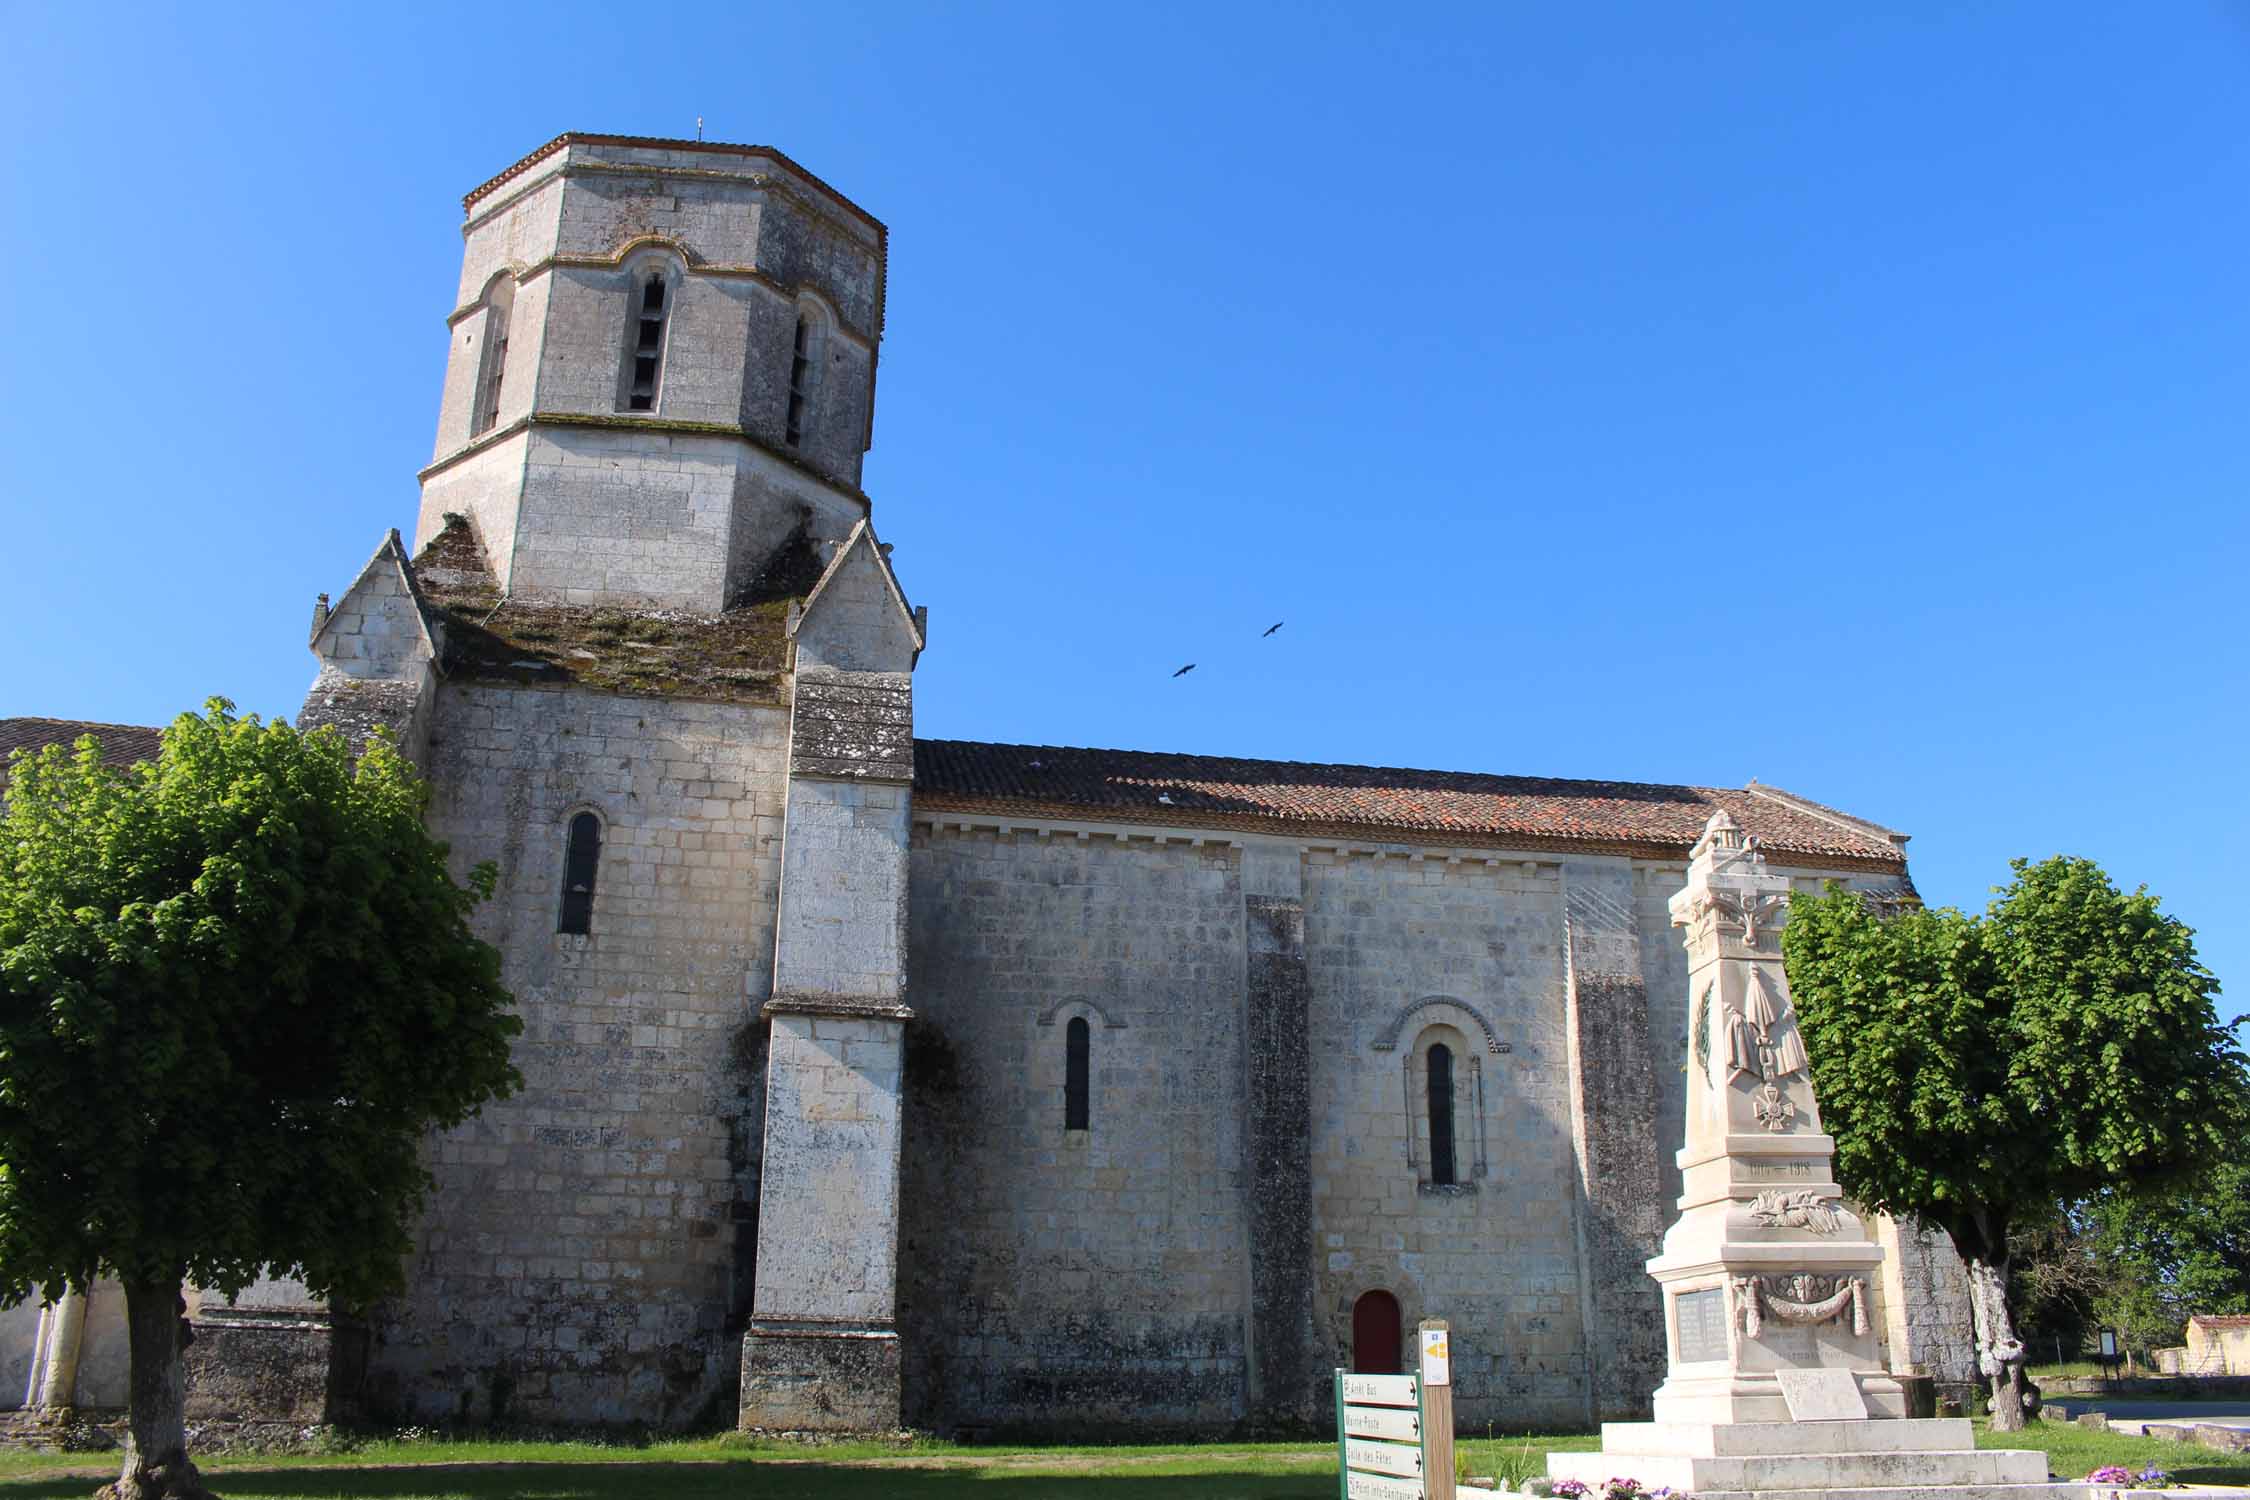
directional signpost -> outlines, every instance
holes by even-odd
[[[1381,1375],[1334,1371],[1340,1468],[1340,1500],[1454,1500],[1449,1349],[1444,1324],[1432,1321],[1419,1330],[1420,1375]]]
[[[1414,1376],[1357,1374],[1339,1369],[1335,1373],[1339,1442],[1341,1500],[1428,1500],[1423,1480],[1422,1418],[1420,1381]]]

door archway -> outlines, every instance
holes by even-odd
[[[1355,1301],[1352,1312],[1352,1368],[1355,1373],[1396,1374],[1402,1371],[1402,1322],[1399,1302],[1391,1293],[1379,1289],[1366,1292]]]

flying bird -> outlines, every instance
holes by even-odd
[[[1284,622],[1277,622],[1262,633],[1261,638],[1269,637],[1283,627]]]
[[[1195,669],[1196,664],[1191,662],[1171,674],[1173,678],[1181,677]]]

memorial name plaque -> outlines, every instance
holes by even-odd
[[[1726,1295],[1725,1288],[1711,1288],[1679,1294],[1674,1300],[1674,1310],[1678,1333],[1677,1357],[1681,1362],[1717,1361],[1729,1358]]]

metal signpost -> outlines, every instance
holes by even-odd
[[[1377,1375],[1335,1370],[1335,1394],[1339,1451],[1339,1500],[1454,1500],[1449,1346],[1443,1322],[1430,1322],[1419,1330],[1420,1375]]]

